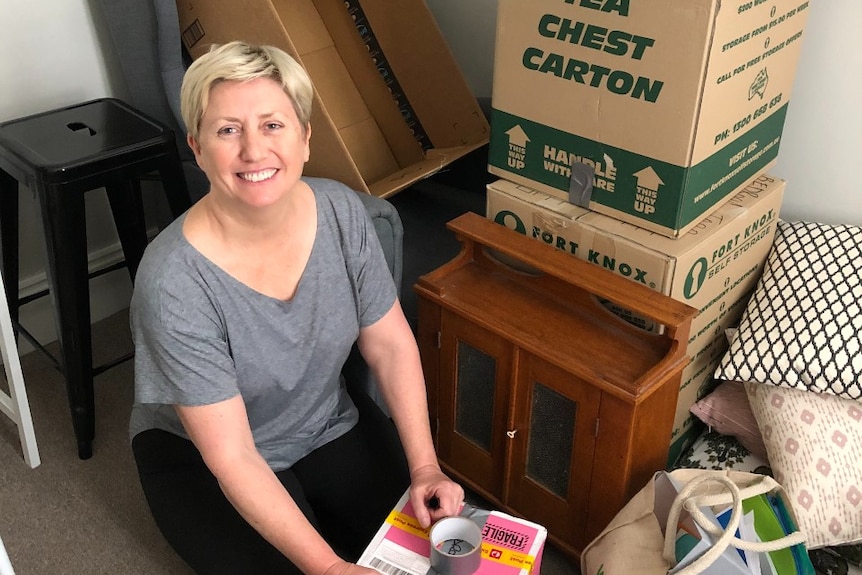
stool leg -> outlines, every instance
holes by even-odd
[[[0,250],[2,250],[2,271],[6,287],[5,294],[13,327],[16,333],[19,315],[18,291],[19,279],[19,194],[18,183],[16,179],[4,171],[0,169]]]
[[[92,347],[90,323],[89,280],[85,218],[84,194],[78,191],[42,186],[38,190],[47,250],[47,267],[49,284],[55,310],[55,316],[74,431],[77,441],[79,458],[84,459],[91,457],[95,425],[95,408],[93,382]]]
[[[169,154],[162,160],[158,169],[166,195],[170,210],[174,218],[178,217],[191,207],[192,203],[181,161],[174,147],[173,154]]]
[[[0,304],[0,354],[3,360],[9,392],[8,396],[4,396],[4,392],[0,389],[0,411],[7,413],[17,425],[25,462],[32,468],[39,466],[41,461],[39,454],[22,370],[15,337],[10,316],[7,309]]]
[[[140,185],[138,180],[128,180],[121,183],[116,183],[106,186],[106,190],[118,234],[131,280],[134,282],[136,272],[148,242]]]

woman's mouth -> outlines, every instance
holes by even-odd
[[[277,170],[275,169],[268,169],[254,172],[246,172],[238,173],[239,177],[244,180],[255,183],[267,180],[271,178],[276,174]]]

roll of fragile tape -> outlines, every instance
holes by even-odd
[[[440,575],[470,575],[478,570],[481,560],[481,549],[482,537],[480,528],[474,521],[465,517],[456,516],[442,519],[438,521],[432,526],[429,536],[431,546],[430,559],[432,568]]]

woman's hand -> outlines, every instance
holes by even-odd
[[[464,491],[462,487],[450,479],[435,465],[425,465],[411,472],[410,501],[422,528],[428,528],[433,522],[442,518],[458,514],[464,501]]]
[[[364,567],[342,560],[340,560],[328,567],[323,575],[380,575],[376,570],[370,568]]]

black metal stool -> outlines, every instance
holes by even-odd
[[[84,193],[104,186],[132,281],[147,243],[147,236],[140,191],[140,178],[157,171],[161,179],[172,215],[176,218],[191,206],[173,131],[117,99],[103,98],[0,124],[0,238],[2,242],[2,264],[12,322],[17,326],[20,301],[18,297],[18,183],[27,186],[35,195],[40,207],[47,249],[47,276],[54,301],[57,330],[79,458],[91,458],[95,426],[93,377],[105,369],[93,366],[90,324],[89,279],[86,231]]]

